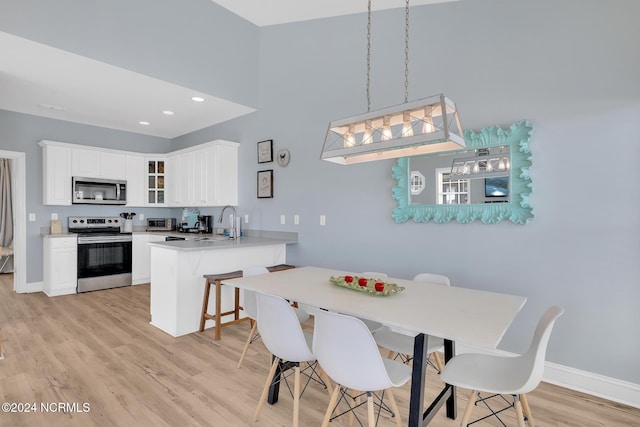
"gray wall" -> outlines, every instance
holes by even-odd
[[[534,220],[525,226],[510,224],[397,224],[391,219],[392,160],[345,167],[317,160],[329,121],[365,111],[365,42],[366,18],[363,14],[256,29],[240,23],[260,43],[247,49],[259,52],[247,61],[259,67],[257,99],[259,112],[171,141],[171,150],[223,137],[240,142],[240,213],[250,215],[250,228],[297,231],[301,241],[288,252],[288,261],[300,265],[317,265],[361,271],[374,270],[408,278],[423,270],[450,275],[453,285],[525,295],[529,300],[501,345],[505,351],[524,352],[534,324],[547,306],[558,303],[567,308],[550,341],[548,361],[640,384],[638,327],[640,323],[640,262],[640,194],[635,187],[640,171],[635,164],[640,156],[640,57],[638,53],[640,3],[633,0],[466,0],[411,9],[410,99],[443,92],[456,101],[465,128],[476,129],[497,124],[506,126],[520,119],[530,120],[537,129],[531,142]],[[375,13],[373,25],[372,109],[403,101],[403,12],[398,10]],[[40,203],[40,155],[33,145],[39,139],[77,140],[86,128],[62,122],[44,124],[28,116],[1,113],[0,144],[14,144],[6,148],[27,152],[27,171],[36,171],[26,184],[35,191],[27,200],[27,211],[50,212]],[[100,46],[117,65],[132,61],[131,68],[179,83],[179,77],[192,82],[188,87],[220,89],[214,82],[207,82],[186,57],[178,56],[165,71],[159,54],[143,60],[125,52]],[[256,163],[256,142],[272,138],[276,149],[289,147],[293,159],[287,168]],[[250,77],[234,69],[225,83],[240,101],[257,87]],[[256,170],[275,169],[275,198],[256,199]],[[210,47],[200,44],[188,54],[195,56]],[[28,252],[37,247],[31,225]],[[2,15],[0,29],[16,22]],[[291,225],[293,214],[301,215],[300,226]],[[320,214],[327,216],[327,226],[318,226]],[[279,225],[280,214],[286,215],[287,225]],[[30,273],[29,280],[37,280],[42,274]],[[54,37],[52,25],[43,37]],[[66,41],[79,44],[72,33]],[[87,13],[79,8],[74,20]],[[121,18],[107,14],[109,23]],[[93,128],[90,135],[107,132]]]
[[[464,128],[474,129],[526,119],[536,126],[531,145],[534,219],[526,226],[510,224],[395,224],[391,217],[392,161],[343,166],[317,160],[329,121],[365,111],[365,42],[366,18],[364,14],[261,28],[260,112],[173,141],[178,147],[221,137],[241,142],[241,187],[240,212],[250,214],[252,228],[299,231],[300,243],[288,252],[288,262],[304,265],[317,265],[361,271],[374,270],[408,278],[423,270],[449,275],[454,285],[524,295],[529,300],[500,347],[517,353],[525,350],[538,317],[550,304],[561,304],[567,309],[553,333],[548,353],[549,361],[640,384],[639,354],[640,298],[640,194],[635,187],[640,178],[636,164],[640,154],[640,57],[638,53],[640,3],[633,0],[540,0],[471,0],[411,9],[410,99],[443,92],[457,102]],[[372,109],[403,101],[403,14],[398,10],[374,14],[372,42]],[[256,162],[256,141],[273,138],[276,150],[285,146],[291,150],[291,164],[286,168]],[[256,170],[275,168],[275,199],[255,199]],[[291,225],[293,214],[300,214],[300,226]],[[318,226],[321,213],[327,216],[327,226]],[[287,225],[279,225],[280,214],[286,215]]]

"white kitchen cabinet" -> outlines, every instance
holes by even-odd
[[[71,205],[72,200],[71,148],[59,145],[51,141],[39,141],[43,151],[43,205]]]
[[[132,235],[132,284],[135,285],[149,283],[150,279],[150,248],[148,243],[155,242],[164,241],[166,236],[162,235],[147,233],[138,233]]]
[[[121,180],[125,179],[126,171],[126,158],[125,154],[97,149],[72,148],[72,176],[96,178],[117,179]]]
[[[208,163],[207,165],[209,173],[207,181],[207,185],[212,187],[208,189],[208,205],[215,206],[219,206],[230,205],[237,206],[238,202],[238,148],[239,144],[227,141],[220,141],[220,143],[214,147],[212,152],[208,155]]]
[[[140,207],[145,206],[145,197],[146,193],[145,180],[146,176],[145,169],[145,159],[142,155],[126,154],[126,173],[125,175],[127,183],[127,206],[132,207]]]
[[[44,277],[43,291],[49,296],[54,296],[72,294],[76,294],[77,282],[77,236],[63,237],[45,237],[43,241],[44,265],[43,269]]]
[[[169,166],[169,160],[165,157],[145,157],[146,171],[146,181],[145,185],[146,191],[146,206],[167,206],[168,201],[167,171],[174,168]]]
[[[170,206],[191,207],[238,205],[238,143],[223,141],[215,141],[172,153],[171,158],[171,191]]]

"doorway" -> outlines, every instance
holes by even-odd
[[[13,211],[14,235],[13,261],[14,265],[13,282],[13,288],[15,292],[20,293],[27,292],[26,273],[27,269],[26,262],[26,195],[25,152],[18,152],[0,150],[0,158],[6,158],[10,160],[11,166],[12,196]]]

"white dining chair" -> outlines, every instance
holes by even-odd
[[[472,390],[460,425],[466,427],[471,415],[473,408],[478,400],[478,393],[482,392],[500,395],[512,395],[514,403],[506,408],[513,406],[515,410],[519,427],[525,427],[525,414],[529,427],[534,427],[535,423],[525,395],[535,389],[541,380],[543,374],[546,349],[555,320],[563,314],[564,310],[561,306],[553,306],[545,311],[538,323],[528,351],[522,355],[513,357],[468,353],[455,356],[446,365],[440,376],[441,380],[452,385]],[[503,410],[495,411],[491,410],[491,414],[499,418],[497,414]]]
[[[254,342],[260,338],[260,334],[257,331],[257,305],[254,291],[243,289],[242,292],[243,309],[247,316],[251,319],[252,326],[247,338],[237,365],[237,369],[241,367],[250,344]],[[260,266],[254,266],[243,269],[243,277],[246,277],[269,273],[269,271],[266,267]],[[294,307],[294,311],[300,323],[304,322],[310,317],[307,312]]]
[[[254,415],[254,421],[258,421],[261,410],[267,398],[267,394],[275,375],[277,368],[281,361],[294,364],[293,413],[293,426],[297,427],[299,423],[299,403],[301,384],[301,373],[307,375],[307,385],[312,378],[325,386],[330,394],[332,390],[330,380],[317,365],[315,356],[312,350],[312,335],[303,331],[293,307],[284,299],[278,296],[256,293],[258,330],[267,349],[273,354],[274,358]],[[300,367],[301,362],[308,365],[303,372]],[[308,369],[309,373],[304,372]]]
[[[389,396],[389,403],[398,427],[402,426],[401,417],[392,390],[393,388],[402,386],[408,382],[411,376],[411,368],[399,362],[382,357],[370,331],[362,321],[355,317],[319,310],[314,313],[315,320],[313,346],[315,356],[327,375],[338,384],[333,391],[322,425],[327,426],[336,407],[340,400],[347,400],[346,395],[348,390],[365,391],[367,398],[368,427],[376,426],[373,396],[375,391],[382,391],[378,405],[378,417],[382,406],[382,398]]]
[[[379,346],[389,350],[388,358],[398,357],[398,355],[406,361],[410,360],[413,354],[414,344],[414,338],[409,336],[391,331],[388,327],[383,327],[374,332],[374,338]],[[436,369],[441,372],[444,366],[441,358],[439,352],[444,351],[444,341],[441,337],[427,336],[427,354],[434,357]],[[413,281],[450,286],[450,279],[446,276],[438,274],[428,273],[420,273],[413,278]]]

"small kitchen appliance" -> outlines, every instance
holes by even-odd
[[[212,233],[212,216],[210,215],[199,215],[198,218],[198,232],[201,233],[205,233],[209,234]]]
[[[176,231],[176,218],[147,218],[147,222],[146,231],[150,232],[155,231]]]
[[[190,210],[185,208],[183,211],[181,220],[178,229],[179,232],[190,233],[199,233],[199,221],[198,219],[199,215],[199,211],[195,210]]]

